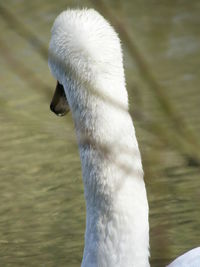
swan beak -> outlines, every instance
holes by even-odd
[[[60,116],[64,116],[70,110],[69,107],[68,103],[64,89],[64,87],[58,81],[56,87],[50,106],[51,111],[55,113],[56,115]]]

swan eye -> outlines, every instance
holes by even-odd
[[[63,85],[58,82],[57,83],[56,88],[51,102],[50,107],[51,111],[55,113],[55,114],[59,116],[63,116],[70,110],[69,107],[68,103],[64,89]]]

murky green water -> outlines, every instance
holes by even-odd
[[[81,6],[96,7],[96,1],[70,1],[64,0],[50,1],[0,0],[0,81],[0,214],[0,266],[80,266],[83,248],[85,217],[85,210],[79,157],[75,139],[71,115],[60,119],[49,112],[49,105],[55,82],[49,72],[45,55],[38,47],[36,40],[30,36],[34,35],[47,47],[49,42],[51,26],[57,14],[68,7]],[[198,137],[200,128],[199,106],[200,100],[199,88],[200,82],[200,2],[196,0],[158,1],[154,0],[116,1],[109,0],[107,4],[109,8],[123,23],[137,49],[137,53],[144,64],[139,71],[138,60],[131,53],[128,47],[124,44],[126,74],[130,100],[130,109],[133,115],[142,154],[150,207],[150,217],[151,261],[153,267],[162,267],[177,255],[200,244],[200,180],[198,159],[200,148]],[[160,91],[155,90],[154,79],[159,85]],[[1,6],[5,7],[12,14],[7,14]],[[153,81],[148,75],[149,71],[154,77]],[[18,24],[11,16],[17,17]],[[26,30],[20,26],[20,21]]]

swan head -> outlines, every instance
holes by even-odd
[[[77,109],[77,105],[85,106],[86,102],[86,95],[89,95],[86,90],[107,96],[116,100],[123,104],[128,105],[127,93],[125,87],[123,63],[120,41],[117,34],[107,21],[97,12],[92,9],[81,9],[79,10],[68,10],[61,13],[56,19],[53,25],[51,33],[52,33],[49,48],[49,56],[48,63],[52,74],[58,82],[54,96],[51,104],[51,108],[57,115],[64,115],[69,108],[73,115],[73,110]]]

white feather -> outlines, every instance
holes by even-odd
[[[115,31],[101,15],[92,9],[68,10],[60,14],[54,22],[49,50],[49,66],[53,75],[64,87],[75,125],[81,160],[87,213],[85,239],[85,244],[82,267],[149,267],[149,238],[148,205],[145,186],[143,179],[143,173],[141,159],[134,128],[128,109],[128,98],[125,84],[123,62],[120,41]],[[174,267],[180,265],[169,265]]]
[[[180,256],[170,264],[166,267],[200,267],[200,247],[193,249],[186,253]]]

